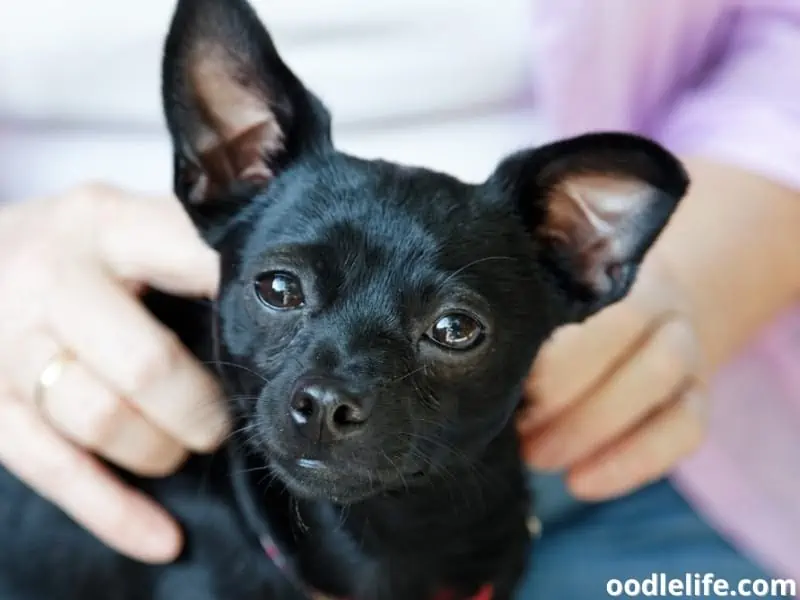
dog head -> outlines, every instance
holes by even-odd
[[[559,325],[583,319],[627,294],[644,254],[673,213],[688,184],[684,170],[672,155],[651,141],[627,134],[597,133],[511,154],[484,183],[475,186],[430,170],[356,158],[334,149],[329,112],[282,61],[266,30],[245,0],[180,0],[167,41],[163,69],[163,101],[175,154],[175,191],[208,241],[221,252],[223,279],[217,310],[220,363],[251,442],[263,451],[280,478],[298,494],[346,503],[431,479],[434,475],[478,460],[499,434],[512,425],[521,385],[538,348]]]

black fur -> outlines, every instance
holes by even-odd
[[[436,590],[449,589],[465,600],[486,583],[494,586],[496,600],[510,599],[528,556],[530,540],[525,525],[530,506],[513,423],[522,382],[539,347],[558,325],[582,319],[626,294],[643,257],[687,189],[687,178],[678,161],[652,142],[624,134],[598,133],[514,154],[482,185],[469,185],[428,170],[354,158],[333,149],[328,111],[283,64],[263,27],[244,0],[180,0],[166,45],[164,68],[164,106],[175,149],[175,189],[208,242],[220,251],[224,279],[215,306],[152,294],[147,304],[202,359],[215,366],[229,395],[238,435],[214,457],[194,457],[179,474],[157,481],[124,476],[164,504],[180,520],[187,533],[187,549],[176,563],[164,566],[139,565],[110,551],[2,469],[0,478],[0,597],[4,600],[228,600],[296,599],[304,597],[265,555],[258,536],[269,531],[307,585],[351,600],[434,600]],[[572,209],[575,198],[593,201],[609,181],[635,185],[629,201],[609,222],[616,226],[605,246]],[[274,292],[267,274],[278,272],[277,286],[293,283],[298,306],[287,311],[270,308],[262,298]],[[442,333],[459,336],[459,322],[475,345],[460,349],[442,347],[432,339]]]

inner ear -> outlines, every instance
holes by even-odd
[[[504,160],[489,179],[488,184],[492,189],[500,189],[502,201],[511,205],[521,218],[538,250],[539,260],[565,293],[567,302],[576,319],[581,319],[622,298],[629,290],[646,253],[663,230],[689,187],[688,176],[679,160],[666,149],[653,141],[632,134],[598,132],[559,141],[538,148],[516,153]]]
[[[266,183],[275,175],[270,165],[285,149],[285,126],[281,124],[278,113],[283,112],[283,122],[288,122],[291,116],[289,108],[270,104],[269,93],[259,81],[259,75],[244,57],[239,57],[217,44],[207,42],[199,45],[188,59],[188,75],[191,94],[195,102],[197,125],[191,149],[198,163],[195,168],[187,170],[188,201],[196,205],[209,198],[221,195],[235,182]]]
[[[281,59],[267,31],[250,5],[244,0],[178,0],[165,45],[162,69],[162,93],[164,110],[175,152],[175,191],[181,199],[201,212],[224,205],[232,198],[250,197],[254,188],[261,188],[302,153],[330,146],[330,117],[322,103],[307,90]]]
[[[559,251],[561,258],[572,263],[569,267],[581,284],[599,296],[614,295],[616,291],[629,285],[640,256],[652,240],[654,219],[658,221],[660,191],[645,181],[628,176],[597,173],[577,173],[565,177],[546,189],[544,217],[537,233]]]

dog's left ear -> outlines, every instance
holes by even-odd
[[[686,171],[676,157],[655,142],[638,136],[622,133],[592,133],[561,141],[511,156],[501,163],[485,185],[501,189],[503,202],[511,202],[534,238],[543,265],[554,277],[567,296],[575,319],[579,320],[620,299],[628,293],[645,254],[666,225],[688,188],[689,182]]]
[[[237,203],[250,198],[254,189],[262,189],[285,168],[304,155],[330,146],[330,117],[322,103],[307,90],[281,59],[266,29],[246,0],[178,0],[165,45],[162,69],[162,91],[163,107],[172,139],[175,157],[175,191],[192,216],[213,214],[221,208],[237,210]]]

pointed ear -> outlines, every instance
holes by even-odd
[[[231,203],[268,184],[280,171],[305,153],[330,147],[330,119],[326,109],[301,83],[281,60],[266,30],[245,0],[178,0],[165,46],[162,70],[163,107],[173,144],[175,157],[175,192],[191,211],[206,211],[210,205]]]
[[[688,188],[688,177],[681,163],[668,151],[654,142],[638,136],[621,133],[593,133],[562,141],[509,157],[498,168],[487,183],[502,188],[504,201],[513,203],[541,251],[542,262],[566,293],[578,318],[582,319],[625,296],[629,291],[644,256],[668,222]]]

